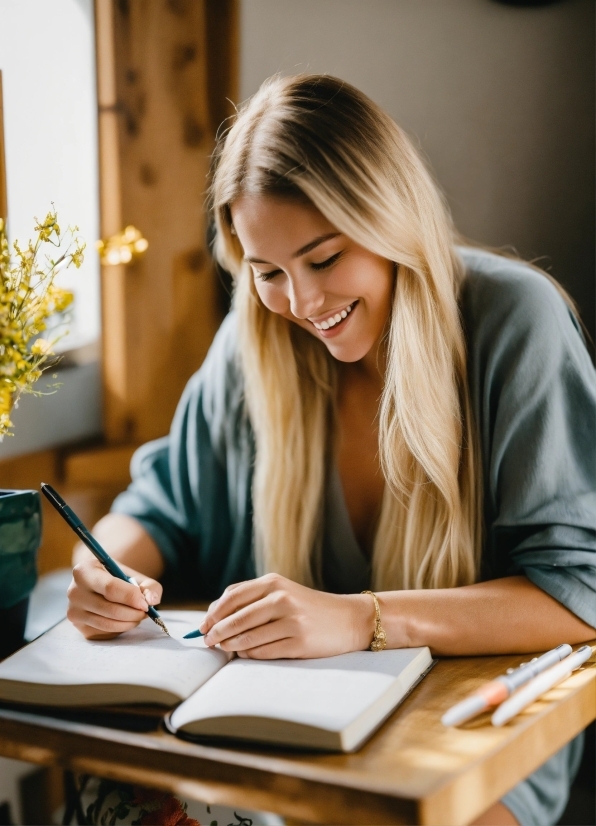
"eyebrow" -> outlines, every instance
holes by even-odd
[[[333,238],[337,237],[342,234],[338,232],[331,232],[317,237],[292,254],[291,258],[297,258],[311,251],[324,242]],[[249,257],[245,257],[245,260],[250,263],[271,264],[270,262],[255,258]]]

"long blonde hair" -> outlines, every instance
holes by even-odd
[[[382,589],[451,587],[476,581],[481,547],[481,471],[467,382],[465,340],[457,304],[463,267],[455,251],[453,226],[442,196],[406,135],[378,106],[351,85],[329,76],[303,75],[269,80],[241,110],[217,149],[211,196],[216,226],[215,255],[234,278],[246,403],[256,439],[256,462],[253,489],[255,531],[259,570],[277,572],[310,586],[320,584],[316,550],[321,534],[324,485],[333,438],[336,379],[334,362],[323,343],[292,323],[265,308],[255,290],[253,278],[232,224],[230,206],[242,194],[267,194],[309,201],[341,232],[369,250],[399,265],[386,341],[386,369],[379,411],[379,453],[386,485],[372,555],[373,588]]]

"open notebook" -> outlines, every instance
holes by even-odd
[[[205,613],[194,611],[166,611],[161,614],[172,636],[168,638],[149,620],[116,639],[107,641],[88,641],[66,620],[0,664],[0,701],[67,707],[86,707],[143,703],[175,708],[168,718],[168,729],[182,736],[222,737],[349,752],[358,748],[396,707],[433,664],[428,648],[356,652],[323,659],[260,661],[239,659],[219,649],[207,649],[202,639],[182,640],[184,634],[198,626]]]

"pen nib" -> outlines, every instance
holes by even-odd
[[[161,618],[155,618],[154,621],[164,632],[166,635],[170,636],[168,630],[166,626]]]

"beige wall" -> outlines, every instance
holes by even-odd
[[[489,0],[242,0],[241,35],[241,97],[254,93],[263,79],[276,72],[331,72],[353,83],[377,101],[420,143],[449,199],[460,231],[489,245],[513,244],[525,257],[546,256],[552,271],[580,303],[584,319],[594,332],[594,0],[569,0],[540,8],[514,8]]]

